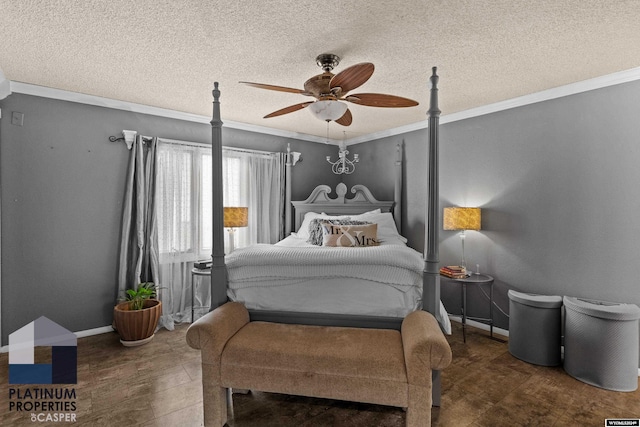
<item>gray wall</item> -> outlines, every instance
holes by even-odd
[[[118,245],[128,152],[123,142],[112,143],[107,139],[111,135],[119,135],[122,129],[138,130],[139,134],[199,142],[210,142],[210,125],[201,124],[26,95],[13,94],[0,102],[2,113],[0,129],[0,161],[2,249],[2,345],[7,343],[9,333],[43,315],[73,331],[79,331],[110,325],[116,292]],[[305,198],[318,183],[338,179],[328,174],[326,165],[315,161],[335,152],[336,147],[239,130],[223,128],[224,145],[274,151],[285,151],[289,141],[293,151],[303,152],[303,162],[295,166],[292,175],[294,200]],[[11,125],[12,111],[24,112],[24,127]]]
[[[483,231],[467,233],[466,263],[496,277],[496,304],[508,313],[507,289],[640,304],[635,272],[640,254],[637,184],[640,180],[640,106],[640,82],[633,82],[443,125],[440,130],[440,185],[441,205],[479,206],[483,208]],[[42,314],[74,331],[110,325],[115,286],[120,212],[128,153],[123,143],[110,143],[107,138],[123,129],[134,129],[143,134],[208,143],[210,126],[18,94],[14,94],[0,102],[0,176],[2,187],[2,343],[6,344],[8,334]],[[393,162],[397,142],[405,145],[403,231],[412,247],[422,251],[426,186],[426,129],[349,147],[362,158],[354,174],[345,178],[347,184],[361,183],[370,186],[380,200],[393,198]],[[324,157],[336,155],[336,147],[224,128],[225,145],[268,150],[285,150],[288,141],[294,150],[303,152],[304,161],[293,170],[293,199],[304,199],[319,182],[334,186],[340,179],[329,172]],[[456,232],[440,231],[440,264],[459,263],[460,245]],[[483,317],[489,311],[483,294],[469,291],[469,314]],[[451,313],[459,311],[459,290],[443,283],[442,298]],[[23,128],[9,124],[12,110],[26,113]],[[508,317],[494,310],[497,326],[508,329]]]
[[[478,206],[483,208],[482,232],[468,232],[465,251],[468,266],[480,264],[480,270],[496,278],[496,303],[508,313],[508,288],[533,293],[575,296],[607,301],[640,304],[637,272],[640,259],[640,199],[638,192],[640,177],[640,82],[632,82],[461,121],[444,124],[440,126],[440,214],[444,206]],[[349,147],[363,158],[358,169],[346,182],[370,185],[385,197],[391,197],[393,190],[392,153],[397,142],[405,143],[405,191],[403,231],[412,246],[422,252],[426,182],[427,129]],[[440,230],[440,265],[460,263],[460,242],[456,232]],[[469,291],[469,314],[481,317],[488,314],[487,300],[481,293]],[[442,295],[445,305],[452,313],[459,312],[459,290],[443,282]],[[497,326],[508,329],[508,318],[494,310]]]

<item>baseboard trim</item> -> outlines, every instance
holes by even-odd
[[[100,327],[82,331],[74,332],[77,338],[82,338],[107,333],[114,332],[114,328],[110,325],[108,326]],[[9,345],[4,346],[0,347],[0,353],[7,353],[9,350]]]
[[[479,322],[471,320],[466,320],[466,324],[473,327],[487,331],[490,331],[490,326],[486,324]],[[507,330],[493,326],[493,330],[494,334],[497,334],[502,336],[508,338],[509,334],[508,330]],[[455,316],[451,316],[449,320],[455,321],[459,323],[463,323],[462,322],[461,318]]]
[[[99,335],[105,333],[114,332],[113,326],[109,325],[110,326],[106,326],[83,331],[75,332],[75,335],[79,338],[81,338],[95,335]]]

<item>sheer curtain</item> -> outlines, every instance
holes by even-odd
[[[285,198],[284,177],[285,153],[270,153],[228,148],[223,148],[223,154],[224,206],[248,206],[248,227],[236,229],[234,240],[236,248],[258,243],[274,243],[284,238],[284,202]],[[229,235],[225,232],[225,251],[229,250]]]
[[[284,226],[285,176],[285,153],[275,153],[269,156],[253,156],[249,157],[250,183],[250,209],[254,213],[249,215],[249,221],[256,225],[255,230],[255,243],[275,243],[284,237]]]
[[[211,150],[210,146],[159,139],[158,150],[158,231],[160,251],[160,282],[164,288],[161,293],[164,311],[159,325],[173,330],[174,324],[191,320],[191,294],[192,282],[191,271],[194,261],[211,258],[212,246],[212,229]],[[283,237],[284,231],[284,154],[260,152],[224,148],[223,154],[224,206],[245,206],[249,208],[249,227],[237,228],[234,242],[236,248],[258,243],[274,243]],[[210,305],[210,279],[196,276],[202,283],[194,288],[194,307],[205,307]],[[194,316],[195,320],[206,313],[207,309],[197,309]],[[228,233],[225,229],[225,249],[228,254]]]
[[[158,150],[158,229],[160,253],[160,278],[163,288],[161,293],[163,305],[163,314],[160,320],[160,326],[173,330],[174,324],[191,320],[191,271],[194,261],[210,257],[211,249],[211,147],[203,145],[184,144],[160,139]],[[209,285],[198,286],[199,291],[194,306],[203,306],[207,303]]]

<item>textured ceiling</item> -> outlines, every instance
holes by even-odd
[[[377,66],[371,79],[355,91],[385,93],[411,98],[421,102],[417,107],[394,109],[350,105],[354,123],[346,128],[333,123],[329,126],[330,138],[352,138],[426,120],[428,105],[428,79],[432,66],[437,66],[440,77],[440,108],[444,115],[640,66],[640,1],[564,0],[493,0],[318,1],[294,0],[263,1],[195,0],[16,1],[0,0],[0,70],[11,80],[207,116],[211,114],[211,92],[214,80],[220,82],[223,119],[324,137],[327,125],[304,110],[267,120],[261,117],[282,107],[310,100],[302,95],[269,91],[240,85],[239,80],[301,88],[306,79],[321,72],[314,60],[319,53],[333,52],[343,59],[333,73],[360,62],[372,62]]]

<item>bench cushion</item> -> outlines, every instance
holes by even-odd
[[[399,331],[391,330],[297,325],[262,322],[250,322],[238,331],[225,346],[221,362],[221,382],[224,387],[247,388],[264,391],[329,398],[406,407],[408,403],[408,390],[402,339]]]

